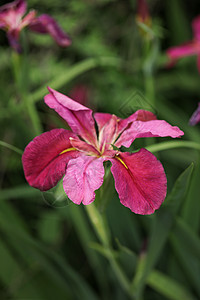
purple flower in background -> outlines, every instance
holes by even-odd
[[[200,73],[200,16],[197,16],[192,22],[193,36],[194,36],[193,40],[185,43],[179,46],[169,48],[166,53],[170,59],[170,65],[172,65],[180,58],[193,55],[197,55],[197,65],[199,73]]]
[[[198,107],[192,115],[189,121],[189,123],[192,127],[193,126],[200,122],[200,101],[198,104]]]
[[[25,16],[24,16],[26,12],[27,8],[26,2],[23,0],[17,0],[15,1],[0,7],[0,28],[6,31],[10,45],[14,49],[18,52],[21,50],[19,42],[19,37],[20,33],[23,28],[28,26],[30,30],[40,33],[45,34],[50,34],[57,44],[63,47],[67,47],[72,43],[68,35],[60,28],[56,22],[51,16],[44,14],[36,18],[36,11],[32,10]]]
[[[74,203],[87,205],[93,202],[95,198],[95,190],[99,189],[103,182],[104,172],[104,162],[109,160],[112,164],[111,169],[115,182],[116,191],[118,192],[121,203],[132,211],[138,214],[151,214],[160,207],[166,196],[166,187],[167,179],[162,165],[152,153],[143,148],[134,153],[124,152],[114,149],[122,146],[129,147],[136,138],[151,137],[163,137],[170,136],[174,138],[182,136],[184,134],[177,126],[172,126],[163,120],[157,120],[155,114],[143,110],[139,110],[124,120],[108,113],[97,113],[93,114],[92,110],[74,101],[68,97],[50,88],[49,89],[49,94],[45,96],[45,102],[48,106],[56,111],[68,124],[73,131],[62,129],[54,129],[34,138],[27,146],[22,157],[23,166],[26,179],[30,185],[43,191],[46,191],[54,187],[63,176],[63,186],[65,191],[68,196]],[[98,129],[96,131],[95,123]]]

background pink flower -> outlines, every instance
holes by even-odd
[[[198,107],[192,115],[189,122],[190,125],[193,126],[200,122],[200,103],[198,103]]]
[[[200,71],[200,16],[198,16],[193,20],[192,24],[193,34],[193,40],[185,43],[179,46],[169,48],[166,53],[170,59],[170,64],[172,65],[180,58],[193,55],[197,55],[197,65],[199,73]]]
[[[69,36],[65,33],[62,30],[51,16],[44,14],[36,18],[36,11],[32,10],[25,16],[24,16],[27,10],[27,6],[25,0],[17,0],[8,4],[7,4],[0,7],[0,28],[6,31],[9,42],[12,48],[19,52],[21,51],[19,40],[20,31],[25,27],[29,26],[29,29],[36,32],[46,34],[50,34],[55,41],[56,41],[58,45],[65,47],[69,46],[71,43]]]

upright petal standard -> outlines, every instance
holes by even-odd
[[[55,186],[60,179],[64,176],[63,183],[63,188],[67,195],[74,203],[87,205],[93,202],[95,198],[95,190],[99,189],[103,182],[104,172],[104,161],[110,161],[112,165],[111,169],[115,182],[116,191],[118,192],[121,203],[135,213],[144,215],[151,214],[160,207],[166,196],[167,184],[166,176],[162,165],[158,159],[151,153],[145,149],[133,153],[125,152],[121,152],[115,149],[122,146],[129,147],[134,140],[139,137],[164,137],[169,136],[174,138],[182,136],[184,134],[177,126],[172,126],[163,120],[157,120],[155,115],[150,112],[142,110],[137,111],[126,119],[121,119],[114,115],[103,113],[96,113],[93,118],[92,111],[88,108],[74,101],[68,97],[50,88],[49,89],[49,94],[45,96],[45,103],[62,117],[66,120],[72,131],[61,129],[55,129],[45,133],[35,138],[25,149],[22,160],[25,176],[30,185],[43,191],[50,189]],[[95,128],[95,120],[98,128],[98,133]]]

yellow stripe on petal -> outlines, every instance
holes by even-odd
[[[60,153],[58,154],[61,155],[67,152],[77,150],[76,148],[69,148],[64,150]]]
[[[115,156],[124,166],[127,170],[128,168],[127,166],[122,159],[117,156]]]

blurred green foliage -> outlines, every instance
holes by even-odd
[[[0,144],[0,237],[0,299],[106,299],[156,299],[200,299],[199,277],[200,259],[199,221],[200,221],[199,151],[191,148],[177,148],[155,153],[164,165],[168,181],[168,196],[160,210],[149,216],[136,215],[121,205],[112,180],[108,186],[97,192],[97,211],[93,211],[99,219],[101,233],[91,224],[88,211],[82,206],[73,205],[62,193],[62,183],[52,191],[43,193],[28,186],[24,178],[20,154]],[[67,124],[45,106],[43,100],[48,85],[68,95],[76,85],[82,84],[87,87],[89,94],[86,105],[97,111],[108,112],[124,117],[138,109],[150,108],[158,117],[180,127],[185,133],[183,140],[200,143],[199,125],[193,128],[188,126],[188,120],[195,109],[200,98],[199,77],[194,57],[183,58],[172,69],[168,69],[165,50],[169,47],[192,39],[191,21],[198,14],[199,4],[198,0],[191,0],[189,10],[186,2],[178,0],[148,0],[153,25],[151,29],[152,39],[145,39],[135,21],[136,9],[136,1],[110,0],[80,0],[72,1],[28,0],[28,7],[38,10],[38,14],[47,13],[52,15],[72,38],[72,46],[63,49],[59,48],[49,36],[34,34],[25,29],[21,36],[21,41],[27,51],[20,58],[11,52],[4,32],[0,31],[0,140],[22,150],[36,134],[57,127],[67,128]],[[137,139],[131,150],[168,140],[154,139]],[[101,201],[105,196],[110,200],[104,212],[108,221],[104,223]],[[108,244],[100,237],[104,229],[108,239]],[[29,109],[34,113],[31,119]]]

